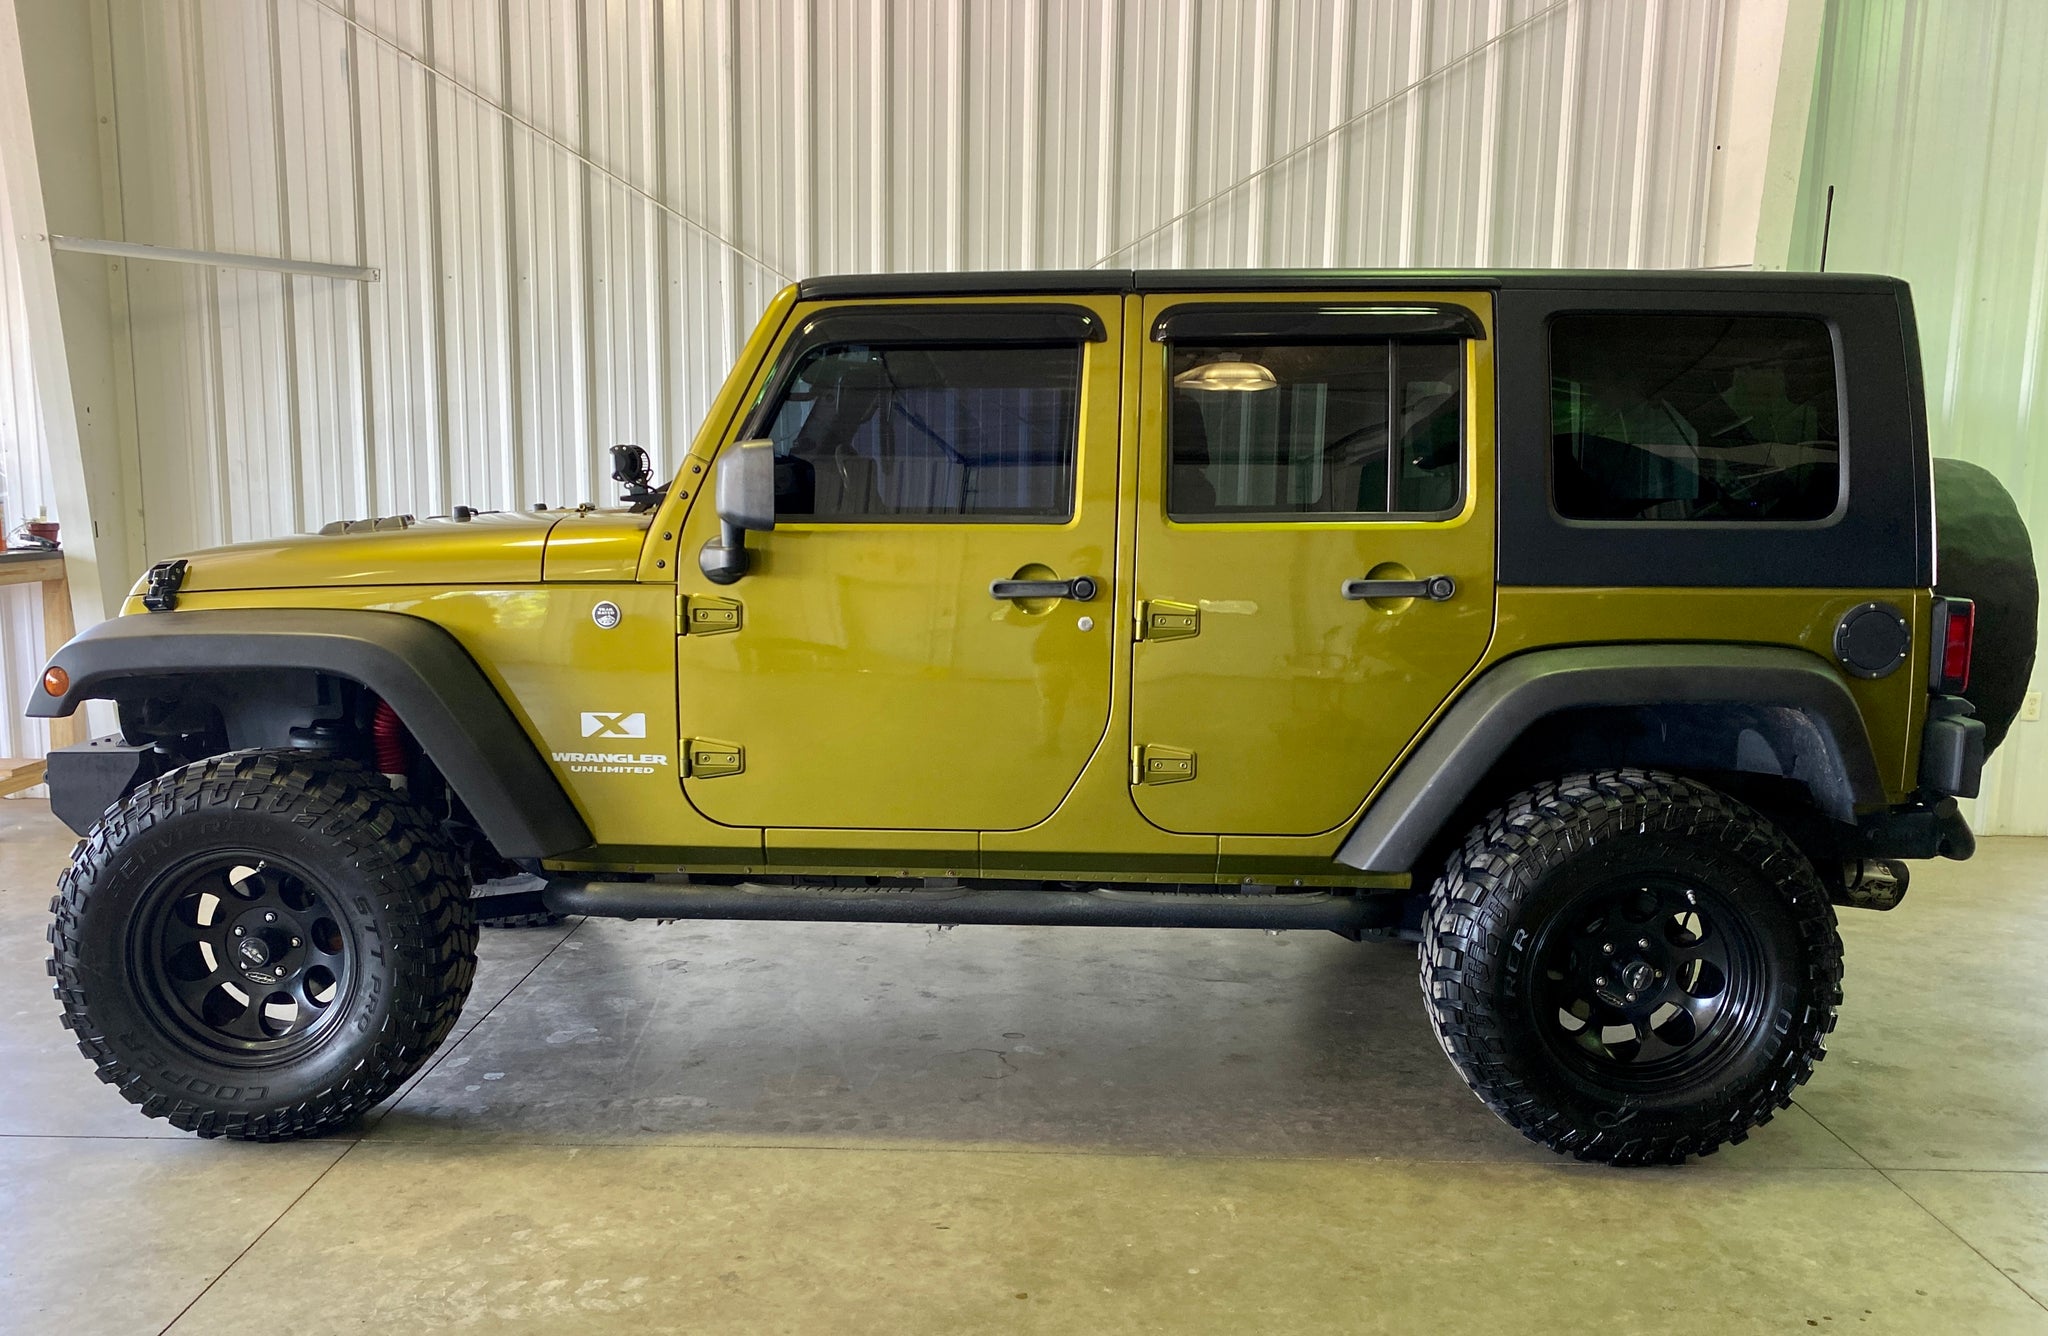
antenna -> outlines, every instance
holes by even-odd
[[[1827,259],[1831,229],[1832,211],[1836,188],[1832,184],[1827,187],[1824,218],[1823,235],[1819,263],[1819,272],[1825,273],[1827,268]]]

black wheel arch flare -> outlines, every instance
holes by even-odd
[[[506,858],[543,858],[589,846],[589,829],[520,723],[474,660],[447,630],[417,617],[382,611],[267,608],[183,611],[113,618],[79,635],[53,655],[50,666],[68,673],[69,686],[61,696],[36,688],[24,712],[31,717],[67,717],[85,700],[119,698],[123,683],[226,671],[305,670],[353,680],[388,701],[498,850]]]
[[[1834,821],[1854,824],[1857,810],[1882,805],[1887,797],[1863,717],[1839,674],[1819,656],[1791,648],[1700,643],[1656,643],[1584,646],[1527,652],[1496,665],[1467,686],[1389,780],[1340,848],[1336,861],[1369,872],[1411,872],[1465,802],[1527,731],[1562,712],[1593,707],[1672,707],[1711,710],[1766,710],[1802,744],[1800,769],[1787,777],[1803,782],[1818,810]]]

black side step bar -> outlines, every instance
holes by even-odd
[[[995,888],[918,888],[742,885],[728,886],[656,881],[628,882],[563,879],[550,882],[542,896],[547,909],[556,913],[606,917],[896,923],[1301,929],[1347,932],[1396,927],[1401,923],[1401,896],[1313,891],[1261,894],[1096,889],[1088,891],[1046,890],[1027,886]]]

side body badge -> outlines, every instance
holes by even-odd
[[[607,600],[596,603],[591,614],[593,622],[601,629],[609,630],[615,628],[622,618],[621,610],[616,603]]]

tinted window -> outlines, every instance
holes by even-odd
[[[1247,346],[1173,345],[1168,512],[1183,519],[1272,514],[1345,516],[1444,512],[1458,504],[1462,434],[1463,343],[1449,342],[1365,342]]]
[[[1072,512],[1080,374],[1080,347],[871,346],[838,344],[813,349],[798,365],[769,420],[777,457],[776,502],[779,515],[835,520],[984,517],[1065,520]]]
[[[1840,432],[1835,364],[1829,329],[1819,320],[1781,317],[1605,314],[1562,316],[1551,324],[1553,492],[1558,512],[1568,518],[1658,521],[1791,521],[1823,519],[1835,511],[1840,490]]]

